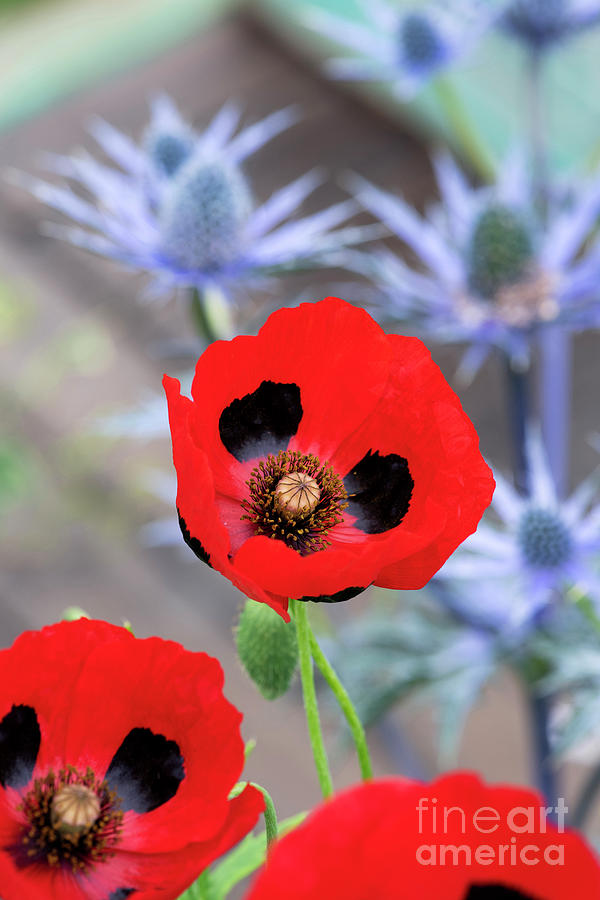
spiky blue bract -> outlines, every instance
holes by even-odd
[[[596,0],[510,0],[499,21],[502,28],[508,33],[522,42],[535,51],[544,50],[600,22],[600,2]]]
[[[523,623],[531,622],[568,590],[574,587],[585,593],[600,611],[600,506],[598,495],[600,481],[597,471],[581,484],[567,500],[559,501],[539,434],[532,431],[527,439],[529,494],[519,494],[504,477],[495,471],[496,489],[491,507],[494,515],[480,523],[478,531],[469,538],[439,573],[440,579],[457,579],[457,593],[462,593],[462,585],[466,584],[471,605],[481,602],[484,610],[486,595],[495,595],[508,609],[515,604],[515,597],[521,597],[520,617]]]
[[[152,116],[139,145],[104,121],[95,120],[91,132],[113,166],[101,164],[89,156],[46,157],[47,169],[64,180],[62,184],[50,183],[17,173],[15,179],[44,203],[63,213],[76,224],[70,226],[51,224],[45,230],[79,246],[115,260],[132,269],[145,271],[153,277],[146,296],[163,298],[179,286],[197,288],[205,293],[215,287],[223,297],[293,269],[337,264],[339,251],[351,244],[372,238],[378,229],[338,227],[358,210],[352,201],[342,202],[314,214],[290,221],[304,201],[322,181],[321,173],[312,171],[276,191],[261,206],[254,202],[241,166],[245,159],[297,120],[297,112],[288,107],[236,132],[241,112],[231,104],[226,104],[202,132],[192,129],[167,96],[161,96],[153,103]]]
[[[462,374],[472,378],[493,345],[500,348],[518,368],[528,366],[531,347],[543,327],[557,323],[574,330],[597,325],[600,320],[600,245],[594,229],[600,210],[600,175],[573,180],[569,185],[550,190],[545,218],[539,216],[531,171],[523,154],[514,152],[503,162],[494,185],[472,188],[449,154],[439,154],[434,160],[441,199],[423,218],[407,202],[356,176],[348,179],[358,201],[405,243],[419,263],[415,265],[389,250],[368,254],[350,253],[345,264],[370,278],[375,286],[382,317],[391,322],[410,319],[432,340],[464,342],[470,345],[463,359]]]
[[[495,20],[497,14],[493,4],[482,3],[478,0],[456,0],[451,4],[436,0],[423,5],[401,9],[389,0],[359,0],[363,18],[358,22],[330,13],[319,7],[310,7],[301,18],[305,26],[350,51],[353,55],[327,60],[327,70],[333,77],[354,80],[379,80],[388,82],[398,96],[404,99],[412,97],[426,82],[466,56]]]

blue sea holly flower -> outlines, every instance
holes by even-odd
[[[585,480],[566,501],[559,502],[539,435],[529,435],[527,450],[530,491],[527,496],[520,495],[505,478],[495,472],[496,488],[491,507],[500,524],[493,524],[489,515],[440,572],[439,578],[463,579],[475,586],[488,581],[495,582],[498,595],[507,598],[511,593],[507,585],[511,579],[516,579],[523,596],[527,598],[531,619],[544,609],[560,591],[574,587],[583,592],[600,610],[600,503],[593,503],[600,483],[597,472]]]
[[[512,0],[508,4],[499,20],[499,24],[507,32],[535,50],[543,50],[568,38],[600,21],[600,0]]]
[[[374,236],[374,228],[337,227],[357,211],[354,201],[342,202],[314,214],[288,222],[306,198],[323,181],[319,172],[311,171],[271,195],[262,205],[256,203],[241,165],[247,157],[297,120],[294,109],[283,109],[236,133],[240,112],[232,104],[225,105],[203,132],[195,132],[182,118],[170,99],[162,95],[153,104],[151,120],[139,145],[104,121],[95,120],[90,131],[114,166],[104,165],[87,155],[46,157],[46,167],[70,184],[52,184],[17,173],[15,178],[41,201],[69,217],[76,225],[50,224],[45,230],[84,248],[150,274],[153,278],[147,295],[161,297],[178,287],[191,287],[206,291],[216,286],[228,297],[236,288],[247,287],[287,271],[337,262],[338,250]]]
[[[151,120],[144,134],[143,141],[143,147],[151,164],[158,176],[171,177],[183,163],[192,155],[198,136],[182,117],[170,98],[165,95],[160,95],[153,100]]]
[[[354,80],[380,80],[390,82],[395,92],[402,98],[410,98],[430,79],[467,54],[496,17],[493,4],[482,3],[477,0],[456,0],[452,3],[443,3],[439,0],[423,5],[400,10],[388,0],[359,0],[363,15],[359,23],[315,7],[308,10],[303,17],[304,25],[353,52],[353,56],[332,59],[327,62],[327,70],[333,77]]]
[[[549,195],[546,219],[539,218],[530,171],[522,155],[514,153],[504,163],[493,186],[472,188],[450,156],[442,153],[433,160],[442,201],[421,217],[407,202],[353,175],[349,181],[357,200],[406,244],[421,265],[409,264],[389,249],[368,255],[350,253],[346,265],[367,275],[376,286],[383,317],[392,321],[411,319],[433,340],[467,342],[470,346],[463,360],[463,374],[473,376],[492,346],[500,347],[518,367],[528,365],[531,344],[539,328],[553,322],[574,328],[585,327],[597,322],[600,290],[600,243],[592,237],[600,207],[600,177],[577,181],[568,188]]]

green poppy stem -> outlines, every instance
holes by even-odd
[[[333,785],[322,732],[319,714],[314,679],[313,662],[311,650],[311,633],[305,604],[290,599],[289,603],[290,609],[296,628],[299,656],[300,671],[303,692],[305,712],[310,740],[314,759],[322,794],[325,800],[333,794]]]
[[[267,852],[268,853],[272,845],[276,840],[278,836],[278,826],[276,810],[272,799],[268,791],[260,785],[250,781],[250,785],[262,792],[265,802],[264,818],[266,834]]]
[[[311,630],[310,635],[310,646],[312,655],[316,665],[331,689],[350,728],[356,748],[361,774],[364,781],[373,778],[373,771],[364,728],[353,704],[347,692],[335,671],[325,656]]]

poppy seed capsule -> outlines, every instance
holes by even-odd
[[[293,517],[313,510],[319,502],[321,494],[317,481],[308,474],[301,472],[293,472],[282,477],[277,486],[275,492],[276,501],[281,511]]]
[[[95,792],[83,785],[77,784],[67,784],[58,791],[52,799],[51,812],[52,826],[62,833],[68,832],[77,834],[87,831],[98,819],[101,809],[100,801]]]

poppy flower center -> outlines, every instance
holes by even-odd
[[[241,518],[253,524],[256,535],[263,535],[284,541],[288,546],[304,555],[326,548],[331,543],[326,539],[330,529],[343,521],[342,513],[347,507],[347,494],[342,480],[333,470],[329,463],[322,464],[314,455],[303,455],[296,451],[280,451],[277,456],[269,455],[254,468],[248,481],[249,497],[241,502],[244,513]]]
[[[83,774],[71,766],[55,774],[52,770],[43,778],[36,779],[19,807],[27,821],[19,847],[15,848],[19,865],[43,862],[52,867],[67,866],[78,874],[111,857],[120,838],[123,816],[120,800],[104,781],[99,781],[89,767]]]
[[[100,814],[100,801],[96,793],[86,786],[72,784],[64,787],[54,795],[51,805],[51,820],[55,828],[64,833],[82,833],[91,827],[96,821]]]
[[[302,472],[293,472],[283,477],[278,484],[275,491],[276,502],[280,510],[294,517],[314,509],[319,501],[321,492],[317,481],[306,473]]]

